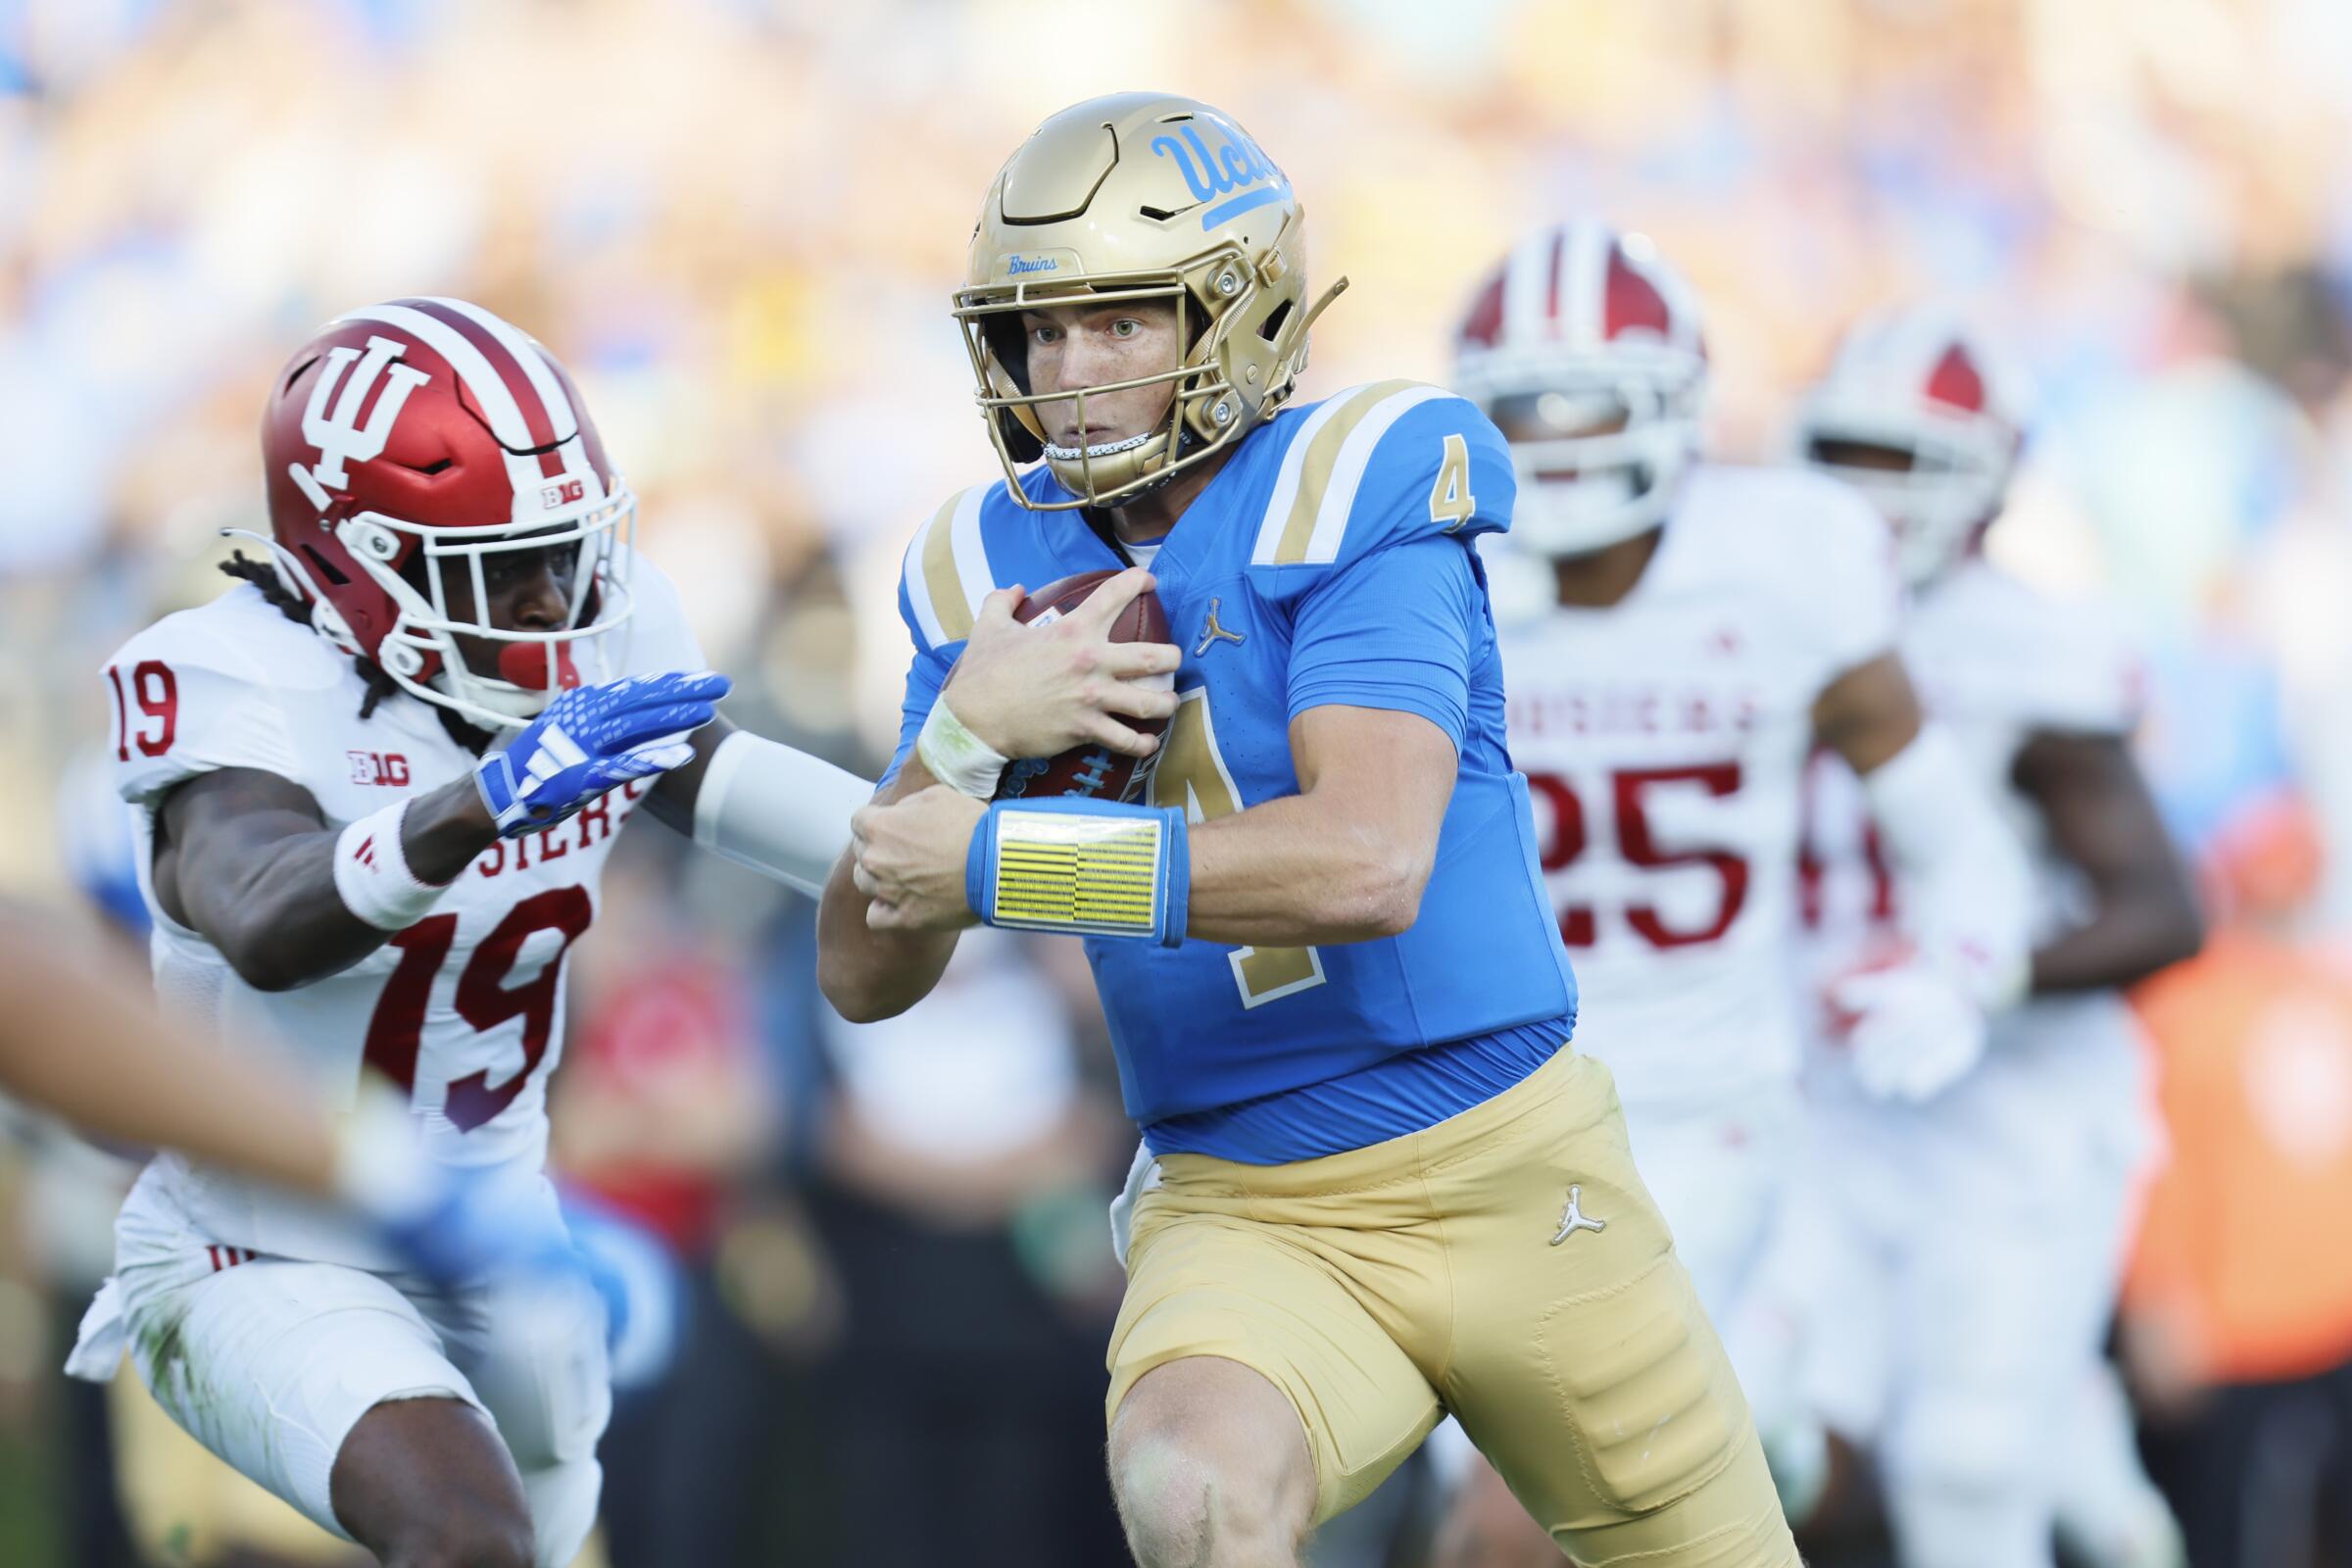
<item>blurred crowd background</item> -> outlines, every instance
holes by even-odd
[[[993,470],[948,307],[981,192],[1004,156],[1046,113],[1095,91],[1165,87],[1224,106],[1283,164],[1308,207],[1312,267],[1355,281],[1317,332],[1310,396],[1377,375],[1441,379],[1468,284],[1523,228],[1587,213],[1652,235],[1707,305],[1717,450],[1761,459],[1838,330],[1872,308],[1933,292],[1964,303],[2033,372],[2038,409],[2026,477],[1991,548],[2037,581],[2116,596],[2146,645],[2155,694],[2145,760],[2211,900],[2212,949],[2142,997],[2169,1132],[2117,1338],[2154,1458],[2241,1386],[2310,1384],[2311,1438],[2280,1484],[2326,1489],[2352,1460],[2352,1400],[2328,1395],[2352,1346],[2352,5],[2327,0],[1204,0],[1182,5],[926,0],[0,0],[0,894],[137,940],[121,819],[82,761],[108,720],[95,670],[113,645],[159,613],[216,592],[220,526],[263,527],[256,420],[268,375],[321,319],[379,296],[460,293],[510,317],[566,359],[643,502],[641,540],[682,586],[741,721],[870,771],[888,755],[906,649],[893,595],[904,541],[950,492]],[[1082,963],[1005,936],[968,942],[939,998],[887,1026],[842,1026],[812,994],[808,904],[645,831],[614,858],[608,919],[584,945],[555,1119],[565,1173],[657,1236],[672,1269],[676,1359],[624,1396],[608,1447],[607,1557],[636,1565],[1121,1561],[1099,1469],[1101,1350],[1119,1286],[1101,1216],[1131,1144]],[[54,1372],[108,1252],[123,1163],[27,1121],[0,1155],[0,1561],[12,1565],[338,1561],[269,1499],[238,1494],[128,1389],[81,1394]],[[1325,1560],[1409,1563],[1411,1529],[1379,1520]]]

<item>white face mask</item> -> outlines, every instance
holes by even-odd
[[[1585,530],[1611,520],[1635,504],[1641,494],[1635,472],[1628,467],[1583,475],[1571,480],[1539,480],[1522,486],[1517,519],[1523,523],[1541,516],[1539,526]]]
[[[1979,527],[1998,510],[2006,472],[1946,467],[1932,463],[1912,471],[1894,471],[1816,462],[1815,466],[1837,477],[1863,495],[1887,522],[1895,538],[1897,567],[1907,585],[1918,589],[1946,570],[1966,552]]]
[[[401,688],[491,730],[518,727],[540,712],[564,688],[612,679],[626,663],[625,628],[635,606],[629,591],[635,502],[626,485],[616,482],[612,496],[597,499],[552,526],[539,524],[518,538],[514,530],[424,530],[392,518],[367,514],[343,524],[354,558],[386,589],[400,613],[378,647],[377,662]],[[514,549],[547,550],[567,544],[579,547],[564,575],[570,613],[563,626],[541,631],[501,630],[488,624],[477,608],[470,619],[453,616],[449,583],[458,572],[470,579],[470,603],[479,608],[490,601],[485,558]],[[393,555],[398,531],[424,535],[424,591],[382,564]],[[489,671],[470,668],[458,640],[464,636],[496,649],[497,665]],[[428,678],[417,678],[429,656],[438,656],[439,666]]]
[[[1679,422],[1604,436],[1513,444],[1512,451],[1520,481],[1511,536],[1520,547],[1552,557],[1583,554],[1640,535],[1664,519],[1691,455],[1694,432]],[[1542,476],[1576,469],[1574,478]]]

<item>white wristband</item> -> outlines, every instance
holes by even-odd
[[[915,752],[935,778],[971,798],[987,801],[994,797],[1002,771],[1011,761],[967,729],[953,711],[943,697],[933,703],[916,742]]]
[[[404,800],[351,823],[338,838],[333,857],[333,875],[338,894],[353,915],[378,929],[393,932],[407,929],[427,913],[448,888],[420,882],[409,867],[401,839],[402,821],[410,802]]]

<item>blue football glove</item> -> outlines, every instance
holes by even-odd
[[[435,1165],[419,1205],[376,1215],[378,1233],[412,1269],[442,1286],[466,1285],[499,1273],[576,1273],[582,1269],[553,1202],[544,1200],[541,1183],[517,1184],[506,1171],[493,1176],[462,1168]]]
[[[565,1225],[589,1282],[602,1299],[606,1314],[612,1376],[615,1389],[643,1387],[658,1381],[675,1356],[683,1308],[683,1282],[678,1263],[662,1240],[641,1223],[592,1196],[567,1186],[559,1189]]]
[[[573,1245],[552,1185],[536,1171],[505,1166],[478,1168],[450,1165],[427,1154],[413,1112],[393,1095],[369,1088],[338,1130],[336,1189],[409,1269],[444,1288],[470,1285],[501,1274],[588,1278],[591,1272]]]
[[[502,837],[511,838],[553,825],[615,787],[682,765],[693,757],[687,736],[716,716],[713,705],[731,689],[727,677],[707,672],[641,675],[563,692],[502,750],[486,756],[474,770],[477,786]]]
[[[556,1312],[559,1303],[574,1296],[598,1304],[609,1353],[629,1350],[629,1371],[651,1377],[667,1363],[676,1312],[641,1275],[643,1263],[592,1227],[586,1236],[573,1232],[578,1218],[546,1181],[508,1170],[486,1172],[435,1164],[423,1193],[423,1207],[376,1216],[377,1233],[412,1270],[444,1290],[491,1288],[532,1316]],[[527,1325],[511,1325],[528,1339]]]

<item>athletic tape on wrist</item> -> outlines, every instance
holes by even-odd
[[[974,912],[990,925],[1065,934],[1151,940],[1168,948],[1182,944],[1189,911],[1189,829],[1182,809],[1073,799],[1045,802],[997,802],[975,830],[966,864],[966,897]]]
[[[339,897],[354,915],[376,929],[395,932],[408,928],[427,913],[448,888],[419,881],[407,862],[401,837],[402,822],[410,802],[404,800],[351,823],[338,838],[333,857],[333,876]]]
[[[986,801],[994,797],[1002,772],[1011,760],[994,750],[961,723],[943,697],[934,701],[916,740],[916,754],[936,779],[974,799]]]

